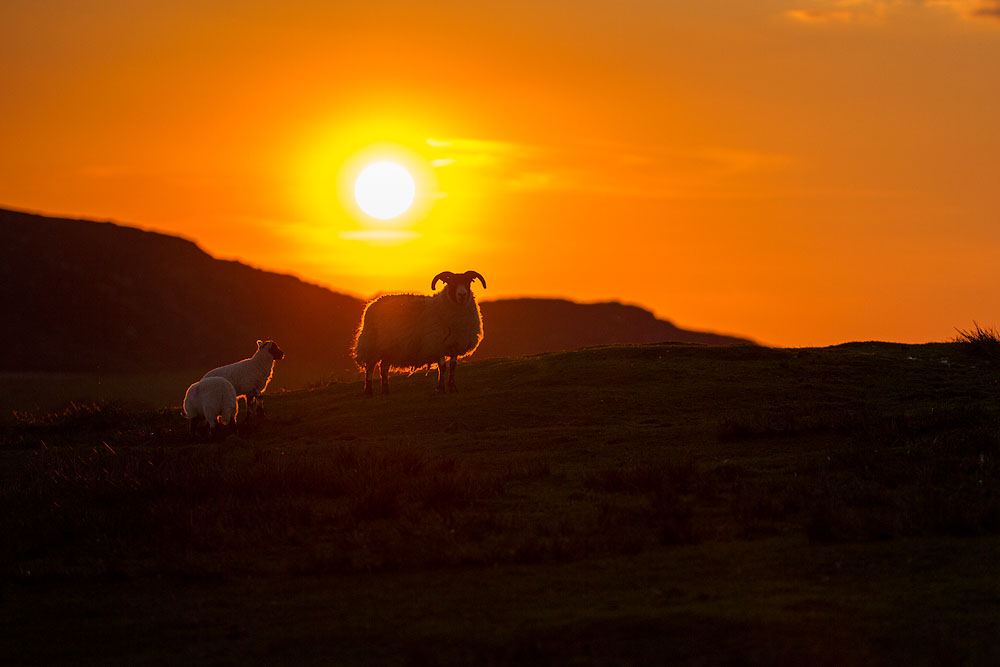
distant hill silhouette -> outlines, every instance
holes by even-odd
[[[289,276],[259,270],[238,262],[215,259],[188,240],[105,222],[62,219],[0,209],[0,336],[0,371],[150,372],[191,368],[204,370],[250,355],[258,338],[275,338],[287,353],[277,377],[281,386],[294,387],[354,371],[348,352],[364,301]],[[481,303],[486,335],[476,358],[533,354],[601,344],[673,341],[724,344],[750,342],[743,339],[682,330],[638,307],[611,303],[584,305],[555,299],[512,299]]]
[[[581,304],[566,300],[554,299],[520,298],[481,303],[485,333],[484,340],[475,353],[475,357],[521,356],[546,352],[569,350],[586,346],[616,344],[636,344],[662,342],[686,342],[716,345],[747,344],[750,340],[712,333],[683,330],[667,321],[657,319],[652,313],[639,307],[614,303]]]
[[[286,276],[261,271],[237,262],[216,260],[188,240],[107,223],[59,219],[0,210],[0,291],[5,312],[0,327],[6,344],[0,350],[0,370],[89,371],[156,371],[172,369],[207,369],[252,355],[257,338],[274,338],[289,353],[281,369],[281,383],[296,386],[348,368],[347,347],[363,307],[360,300]]]

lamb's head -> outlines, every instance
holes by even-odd
[[[486,286],[485,280],[482,275],[474,271],[467,271],[462,274],[456,274],[446,271],[439,274],[433,278],[430,289],[434,290],[439,280],[445,283],[445,287],[443,291],[447,298],[458,305],[463,305],[472,298],[471,285],[475,279],[479,279],[485,290]]]
[[[270,340],[266,341],[257,340],[257,345],[259,350],[263,350],[271,355],[275,361],[283,359],[284,353],[278,346],[276,342]]]

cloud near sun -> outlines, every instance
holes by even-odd
[[[971,20],[993,20],[1000,23],[1000,0],[817,0],[812,7],[799,8],[786,11],[784,15],[798,22],[806,24],[847,24],[867,25],[883,23],[906,10],[929,11],[943,12]]]
[[[610,196],[656,198],[697,198],[723,196],[733,181],[743,175],[786,168],[796,161],[790,156],[740,149],[711,147],[683,150],[647,145],[632,145],[608,142],[594,142],[576,145],[546,146],[512,142],[472,139],[427,139],[428,145],[441,152],[432,163],[437,167],[469,170],[480,181],[508,190],[524,192],[562,192],[583,191]]]

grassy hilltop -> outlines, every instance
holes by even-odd
[[[217,662],[431,664],[720,662],[791,663],[1000,663],[1000,369],[965,345],[858,343],[808,350],[672,345],[597,348],[534,357],[470,362],[459,367],[459,394],[433,395],[434,380],[421,374],[396,378],[391,397],[365,400],[358,382],[274,395],[267,402],[270,417],[222,443],[192,443],[177,410],[137,412],[106,403],[0,424],[0,572],[3,578],[0,655],[11,663]]]

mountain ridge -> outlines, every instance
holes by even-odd
[[[0,234],[7,241],[0,250],[0,299],[8,316],[0,325],[6,344],[0,351],[0,371],[106,372],[153,372],[170,369],[206,369],[251,355],[257,338],[277,339],[290,354],[275,373],[283,386],[294,387],[355,373],[348,351],[366,301],[286,274],[267,271],[233,260],[216,259],[189,239],[110,222],[50,217],[0,208]],[[527,355],[594,345],[675,341],[720,344],[750,343],[744,338],[681,329],[640,307],[615,303],[582,304],[560,299],[515,298],[481,302],[486,337],[474,356],[479,358]]]

